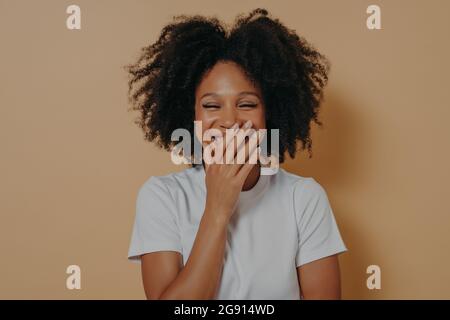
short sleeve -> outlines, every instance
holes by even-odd
[[[176,251],[182,253],[182,249],[179,230],[176,217],[176,205],[167,187],[159,177],[152,177],[144,183],[139,190],[136,202],[136,212],[128,254],[128,259],[133,262],[140,262],[140,257],[142,254],[159,251]]]
[[[342,239],[331,207],[326,193],[322,186],[312,178],[305,178],[297,183],[294,190],[294,207],[297,219],[298,239],[298,249],[296,257],[296,266],[298,267],[307,263],[329,256],[347,251],[347,249]]]

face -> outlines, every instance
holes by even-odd
[[[203,78],[196,90],[195,97],[195,120],[202,121],[202,136],[204,131],[212,128],[219,129],[225,136],[225,130],[232,127],[236,123],[241,127],[249,120],[251,121],[253,130],[265,129],[265,108],[263,104],[261,91],[253,85],[239,66],[232,62],[218,62]]]

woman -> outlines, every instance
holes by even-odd
[[[246,163],[236,164],[204,163],[170,175],[150,177],[141,187],[137,198],[136,215],[128,256],[131,261],[141,262],[143,283],[147,299],[339,299],[341,294],[338,254],[347,250],[342,240],[324,189],[312,178],[298,176],[281,169],[274,175],[261,175],[260,165],[249,162],[250,151],[246,152]],[[174,146],[171,136],[175,129],[186,128],[195,137],[194,120],[201,121],[203,131],[213,128],[223,132],[232,129],[279,129],[279,163],[283,162],[285,153],[295,157],[297,141],[311,153],[310,122],[320,123],[317,117],[329,68],[328,61],[303,39],[276,19],[271,18],[265,9],[257,9],[246,16],[239,16],[230,31],[214,18],[180,16],[163,29],[158,41],[144,49],[139,60],[128,68],[132,77],[129,84],[131,102],[140,113],[139,123],[147,139],[170,151]],[[233,142],[232,153],[224,153],[230,145],[223,141],[223,153],[236,158],[237,147]]]

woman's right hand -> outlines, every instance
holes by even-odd
[[[226,223],[228,223],[235,210],[238,198],[244,184],[251,170],[256,164],[249,163],[249,159],[252,154],[258,151],[257,144],[248,144],[254,139],[243,140],[238,147],[234,148],[234,134],[229,137],[225,137],[225,141],[217,138],[213,143],[223,146],[223,164],[214,163],[210,164],[205,163],[205,171],[206,175],[205,180],[207,192],[205,211],[209,212],[217,218]],[[245,156],[245,163],[238,164],[236,158],[239,150],[245,146],[245,150],[249,149],[249,153]],[[249,130],[252,124],[249,120],[240,130]],[[236,124],[230,128],[235,130],[238,129],[238,125]],[[230,163],[231,158],[234,160]],[[252,134],[257,134],[256,131]]]

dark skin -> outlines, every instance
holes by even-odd
[[[258,182],[260,171],[258,165],[246,163],[246,164],[205,164],[207,196],[205,208],[189,259],[183,268],[181,253],[170,251],[155,252],[143,255],[141,264],[144,289],[148,299],[215,299],[220,282],[224,251],[227,234],[226,227],[232,215],[240,192],[251,189]],[[215,128],[223,131],[234,126],[242,127],[249,119],[254,129],[264,129],[266,121],[265,116],[265,108],[261,98],[261,92],[245,76],[241,69],[232,62],[219,62],[203,78],[196,91],[195,118],[202,121],[203,129]],[[298,279],[303,299],[341,299],[341,294],[339,264],[337,254],[308,263],[297,268]],[[231,154],[236,155],[236,147]]]

